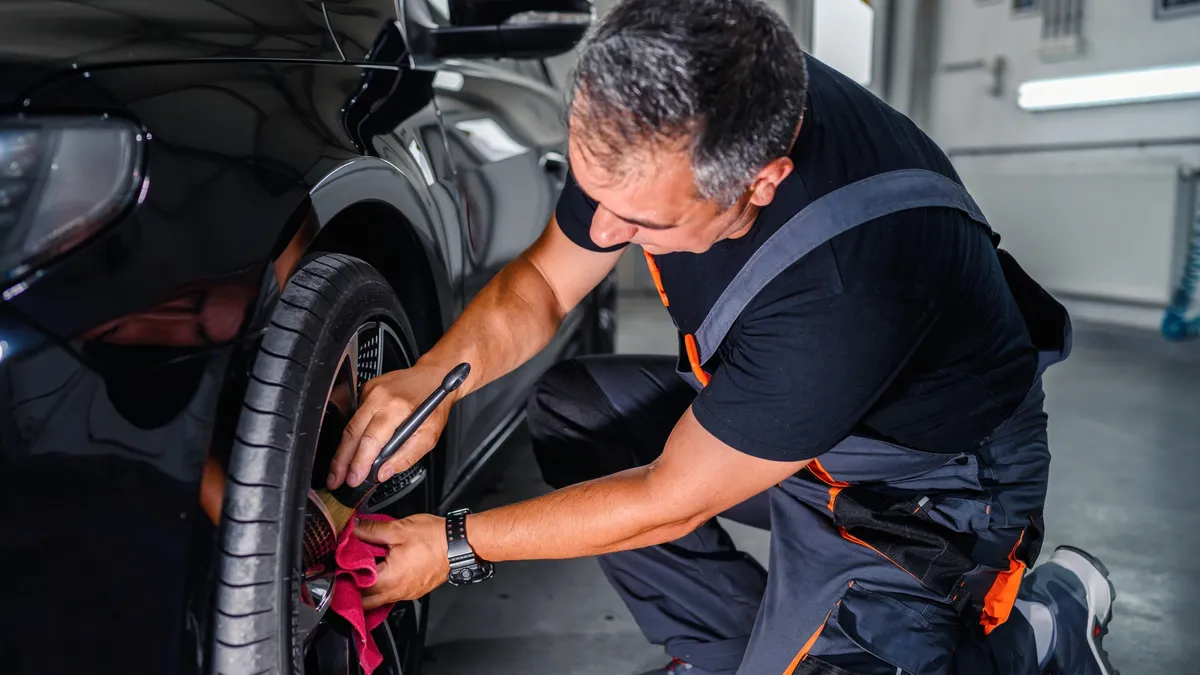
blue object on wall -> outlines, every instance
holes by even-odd
[[[1164,316],[1161,329],[1163,336],[1170,340],[1179,340],[1200,337],[1200,316],[1188,318],[1188,313],[1194,299],[1197,288],[1200,283],[1200,207],[1196,213],[1184,270],[1180,278],[1179,285],[1174,293]]]

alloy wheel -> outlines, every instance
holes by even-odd
[[[343,350],[328,392],[315,450],[306,522],[328,517],[315,493],[324,483],[328,468],[345,426],[357,408],[364,383],[380,374],[410,367],[415,359],[393,328],[385,321],[374,319],[361,325]],[[293,638],[302,649],[304,670],[309,675],[356,675],[361,672],[353,642],[353,633],[348,623],[329,609],[334,591],[333,570],[317,570],[301,576],[296,602],[298,619]],[[373,636],[383,655],[383,662],[375,672],[381,675],[411,675],[419,668],[427,599],[397,603],[392,609],[387,620],[375,630]],[[362,510],[400,517],[427,511],[432,507],[427,462],[395,476],[379,488]],[[302,553],[298,550],[293,553],[298,561]],[[312,534],[306,526],[305,538]],[[297,563],[292,569],[303,570]]]

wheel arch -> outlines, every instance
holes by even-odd
[[[280,248],[273,261],[274,273],[281,288],[296,269],[302,257],[315,252],[341,253],[360,258],[379,270],[395,291],[409,314],[420,350],[427,351],[441,335],[457,312],[457,298],[452,280],[453,272],[439,249],[438,242],[451,234],[427,205],[428,192],[424,180],[392,163],[376,157],[356,157],[335,167],[311,188],[308,208],[295,227],[290,241]]]
[[[418,348],[422,353],[431,348],[444,332],[446,325],[443,304],[450,304],[440,296],[448,292],[438,282],[433,266],[412,225],[399,211],[384,202],[369,200],[350,204],[340,211],[322,228],[305,252],[309,254],[321,252],[346,254],[363,260],[379,271],[396,293],[411,322]]]
[[[258,298],[249,312],[244,340],[232,357],[223,382],[210,445],[210,458],[223,468],[227,461],[258,345],[286,284],[305,257],[316,252],[341,253],[361,259],[379,271],[396,293],[408,316],[419,352],[426,352],[440,338],[456,314],[458,302],[450,270],[434,243],[446,235],[443,227],[424,206],[414,178],[390,163],[375,157],[356,157],[333,168],[310,189],[309,197],[293,212],[266,264]],[[221,489],[216,489],[213,508],[219,510]],[[222,480],[216,472],[210,480]]]

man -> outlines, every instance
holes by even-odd
[[[1049,461],[1040,372],[1070,350],[1067,314],[1003,252],[943,153],[910,121],[840,74],[801,52],[783,21],[758,0],[624,0],[600,23],[581,48],[570,112],[571,176],[545,234],[481,292],[440,342],[411,369],[372,380],[333,462],[329,484],[357,483],[399,422],[460,361],[474,367],[459,397],[512,370],[548,343],[560,321],[615,265],[624,245],[641,245],[681,337],[680,358],[595,357],[563,362],[546,375],[529,403],[529,423],[542,475],[557,490],[536,499],[450,520],[455,581],[486,577],[482,562],[595,556],[647,636],[674,657],[667,673],[1110,673],[1099,639],[1110,618],[1112,590],[1098,561],[1074,549],[1060,549],[1033,574],[1023,574],[1038,554]],[[419,516],[388,524],[360,523],[359,536],[392,547],[365,606],[421,596],[448,579],[446,524],[441,517]],[[720,514],[772,530],[770,573],[736,549],[714,518]],[[443,406],[380,476],[409,466],[433,446],[447,419]]]

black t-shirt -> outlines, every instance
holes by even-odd
[[[1014,411],[1032,385],[1037,357],[1022,317],[1007,286],[988,230],[952,208],[926,208],[904,211],[860,225],[822,245],[776,277],[743,312],[705,368],[713,377],[692,406],[703,428],[739,451],[767,459],[794,461],[820,456],[852,432],[935,453],[971,450]],[[960,182],[946,155],[908,119],[841,74],[808,55],[810,82],[803,122],[792,155],[796,167],[744,237],[719,242],[704,254],[678,253],[655,256],[673,320],[683,333],[694,333],[721,292],[754,251],[789,218],[812,201],[840,187],[875,174],[912,167],[935,171]],[[571,177],[555,211],[561,229],[577,245],[600,251],[588,234],[596,206]]]

